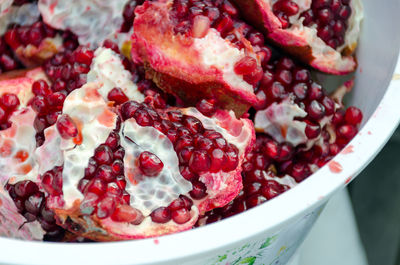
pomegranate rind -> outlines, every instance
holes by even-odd
[[[271,41],[299,59],[308,64],[316,69],[329,74],[342,75],[347,74],[354,71],[357,66],[357,62],[353,54],[357,46],[358,37],[360,32],[360,25],[363,18],[363,6],[360,0],[351,0],[352,15],[349,19],[349,27],[346,33],[345,40],[345,44],[335,50],[323,42],[317,35],[317,29],[303,26],[302,21],[298,19],[292,26],[286,29],[282,29],[282,24],[272,11],[273,2],[270,0],[234,0],[235,4],[242,10],[243,16],[266,35]],[[305,4],[311,5],[311,0]]]
[[[213,173],[209,172],[200,174],[200,180],[207,186],[207,195],[204,199],[198,200],[194,200],[194,202],[198,207],[201,215],[208,211],[218,207],[222,207],[234,199],[239,193],[243,186],[241,174],[242,170],[241,166],[247,153],[251,151],[255,142],[255,133],[253,123],[247,119],[236,119],[234,113],[225,111],[219,110],[210,118],[204,116],[196,108],[189,108],[183,111],[186,114],[197,118],[202,121],[203,125],[206,129],[211,129],[221,133],[226,140],[237,147],[239,151],[239,164],[235,170],[228,172],[221,172]]]
[[[77,203],[76,205],[69,210],[55,209],[59,224],[73,233],[95,241],[117,241],[133,239],[140,239],[161,236],[191,229],[198,219],[199,215],[197,208],[193,205],[190,212],[191,216],[190,220],[183,224],[177,224],[171,220],[164,224],[152,222],[152,221],[150,216],[145,217],[143,221],[138,225],[131,224],[126,222],[116,222],[109,218],[101,220],[95,217],[91,217],[83,215],[81,212]]]
[[[216,98],[221,108],[234,110],[239,117],[252,105],[257,105],[258,100],[254,93],[252,85],[243,80],[243,76],[236,74],[233,69],[234,63],[246,56],[245,51],[238,49],[227,41],[221,38],[219,32],[214,29],[209,29],[206,35],[202,38],[194,38],[174,33],[173,25],[170,15],[172,1],[166,0],[152,2],[146,2],[135,10],[134,32],[132,38],[132,60],[144,64],[147,77],[152,79],[160,88],[180,98],[189,105],[194,105],[202,98]],[[250,55],[253,51],[247,51]]]

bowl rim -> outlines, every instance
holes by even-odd
[[[7,249],[0,254],[0,262],[8,262],[5,264],[54,264],[54,259],[59,264],[83,263],[88,264],[148,264],[159,263],[167,261],[172,262],[177,260],[201,258],[203,253],[212,252],[218,254],[219,250],[246,240],[260,234],[283,226],[299,217],[308,210],[312,210],[326,202],[330,196],[338,190],[345,187],[357,174],[365,168],[384,146],[397,127],[400,121],[400,109],[398,105],[400,98],[400,58],[392,58],[392,71],[387,73],[391,81],[375,111],[354,139],[335,157],[330,162],[300,184],[273,200],[227,219],[195,229],[161,237],[129,241],[92,243],[64,243],[36,242],[5,238],[0,238],[0,249]],[[246,223],[247,229],[236,229]],[[190,244],[178,244],[182,242],[190,242]],[[269,218],[259,218],[264,215]],[[225,240],[220,240],[229,238],[229,243]],[[91,252],[95,255],[87,255]],[[24,254],[20,255],[23,249]],[[298,200],[301,195],[302,200]]]

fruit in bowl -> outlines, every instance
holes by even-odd
[[[311,70],[272,45],[264,35],[245,20],[246,16],[235,4],[227,0],[207,1],[160,0],[150,1],[116,1],[102,8],[97,7],[95,1],[74,1],[67,5],[62,1],[40,0],[36,2],[14,2],[10,9],[22,10],[27,5],[36,7],[39,13],[34,23],[22,21],[11,22],[5,28],[3,54],[13,58],[16,67],[4,67],[0,81],[0,197],[2,204],[0,234],[18,238],[57,241],[109,241],[153,237],[190,229],[231,216],[270,200],[304,180],[334,157],[356,134],[362,119],[362,112],[354,107],[345,108],[342,101],[345,94],[351,90],[353,81],[347,82],[330,95],[313,76]],[[108,26],[102,34],[96,34],[103,24]],[[105,20],[110,17],[115,18],[110,25]]]

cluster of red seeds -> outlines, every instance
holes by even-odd
[[[179,111],[169,111],[165,114],[159,113],[145,104],[140,104],[134,101],[130,101],[123,104],[121,108],[121,113],[124,120],[128,119],[133,117],[140,126],[152,126],[167,136],[173,144],[174,148],[178,155],[181,173],[184,178],[192,182],[194,188],[190,193],[191,197],[195,199],[200,199],[206,197],[206,188],[204,184],[199,181],[199,173],[208,171],[215,172],[222,170],[226,172],[233,170],[238,166],[238,151],[236,147],[226,141],[220,133],[210,130],[206,130],[198,119],[190,116],[185,115]]]
[[[84,178],[80,180],[78,188],[85,196],[83,203],[83,207],[87,207],[89,203],[93,212],[89,214],[94,214],[100,219],[111,217],[112,220],[119,222],[129,222],[137,225],[142,222],[143,216],[140,211],[130,206],[130,196],[126,191],[126,182],[124,174],[124,164],[123,162],[125,151],[120,144],[120,137],[117,129],[110,134],[105,143],[96,148],[94,155],[89,161],[88,167],[85,170]],[[179,224],[189,221],[191,217],[190,210],[193,203],[190,199],[182,195],[171,203],[168,207],[160,207],[154,210],[150,215],[153,221],[157,223],[165,223],[171,220]],[[139,164],[139,168],[149,177],[156,175],[162,170],[162,162],[153,154],[145,151],[138,158]]]
[[[348,27],[348,20],[351,15],[351,9],[349,6],[351,0],[313,0],[312,2],[311,9],[304,11],[300,16],[304,18],[303,25],[308,26],[317,25],[317,35],[326,43],[334,49],[344,44],[344,39],[345,33]],[[299,12],[299,7],[293,0],[278,0],[273,6],[273,12],[280,20],[283,28],[287,28],[290,26],[289,17],[295,15]]]
[[[11,125],[9,121],[9,119],[12,113],[19,107],[20,103],[18,98],[16,94],[10,93],[5,93],[1,95],[0,100],[0,130],[8,129]]]
[[[46,202],[45,194],[39,190],[37,184],[31,181],[26,180],[17,183],[14,185],[7,184],[6,187],[11,197],[14,201],[17,208],[20,213],[26,218],[27,222],[32,222],[36,220],[40,223],[42,227],[46,232],[44,239],[53,241],[62,239],[65,231],[61,227],[56,224],[54,213],[47,207]]]
[[[32,90],[35,96],[30,102],[33,109],[37,112],[37,116],[35,119],[34,126],[37,132],[36,138],[38,146],[42,145],[44,140],[44,130],[48,127],[56,123],[58,117],[61,113],[64,101],[69,93],[86,83],[86,75],[90,69],[90,65],[94,56],[93,51],[84,47],[78,47],[74,52],[63,52],[55,55],[45,63],[44,68],[47,75],[51,81],[52,85],[51,86],[44,80],[39,80],[33,83]]]
[[[38,48],[42,42],[46,38],[54,38],[59,33],[63,39],[63,45],[66,50],[72,50],[76,48],[78,44],[76,37],[71,33],[67,31],[65,32],[61,32],[54,29],[41,21],[37,21],[31,25],[24,26],[16,25],[12,26],[4,35],[5,40],[12,49],[17,50],[21,46],[25,47],[29,45],[32,45]]]
[[[335,103],[331,98],[326,95],[321,86],[312,80],[310,71],[304,68],[298,66],[290,59],[286,57],[282,57],[268,65],[268,70],[265,71],[262,79],[256,93],[257,97],[260,99],[261,103],[257,108],[264,109],[274,102],[278,102],[289,97],[293,102],[297,104],[307,112],[307,116],[303,120],[308,124],[305,131],[306,135],[309,139],[315,139],[321,134],[321,128],[318,122],[325,117],[333,115],[335,111]]]

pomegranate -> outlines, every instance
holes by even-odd
[[[135,13],[132,53],[133,60],[144,64],[147,77],[151,78],[161,89],[182,99],[186,104],[194,105],[203,99],[208,100],[216,100],[219,107],[234,110],[239,117],[247,111],[250,105],[258,105],[258,100],[254,93],[254,88],[262,78],[262,63],[268,61],[271,55],[270,49],[264,46],[264,37],[239,19],[239,11],[228,1],[199,1],[161,0],[158,1],[149,1],[136,8]]]
[[[58,187],[46,188],[55,205],[49,206],[55,211],[61,225],[72,232],[97,240],[113,240],[153,236],[192,228],[199,214],[226,204],[236,196],[241,187],[240,167],[245,155],[251,148],[254,135],[250,121],[237,119],[226,111],[218,111],[211,117],[206,117],[194,108],[184,109],[155,109],[143,103],[129,101],[120,106],[120,112],[123,122],[118,122],[117,115],[108,106],[99,92],[101,83],[88,83],[68,96],[64,104],[63,113],[69,115],[70,119],[81,125],[79,136],[72,138],[64,138],[59,128],[53,126],[45,130],[46,141],[38,150],[40,161],[45,161],[40,168],[41,179],[50,174]],[[220,164],[210,163],[215,150],[221,150],[224,160]],[[51,166],[62,166],[62,181],[56,181],[57,176]],[[47,162],[45,158],[49,156],[48,151],[52,151],[51,162]],[[97,228],[87,221],[86,217],[91,217]],[[154,156],[150,162],[144,156]],[[108,232],[98,233],[99,229],[103,229]]]
[[[263,31],[267,38],[304,62],[321,71],[333,74],[346,74],[355,70],[357,65],[356,61],[353,54],[357,45],[357,42],[360,31],[360,26],[363,16],[363,8],[360,0],[343,1],[339,0],[314,0],[310,1],[292,0],[280,0],[276,1],[268,0],[234,0],[243,13],[243,16],[259,29]]]

